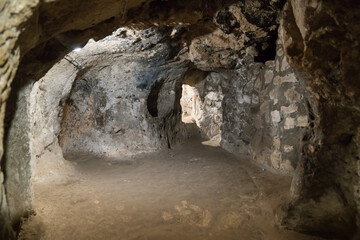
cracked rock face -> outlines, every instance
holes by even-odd
[[[359,100],[360,89],[359,80],[360,72],[358,67],[359,63],[359,43],[360,31],[359,24],[355,23],[360,16],[360,4],[356,1],[344,1],[340,2],[319,0],[310,2],[297,0],[291,0],[285,7],[281,24],[280,38],[284,45],[285,52],[291,66],[302,72],[312,98],[314,125],[306,137],[307,144],[304,145],[299,168],[293,181],[292,192],[292,201],[289,213],[284,222],[287,227],[309,232],[326,232],[330,234],[339,234],[343,238],[349,238],[359,226],[359,174],[358,170],[360,156],[359,147],[359,125],[360,121]]]
[[[231,69],[240,67],[238,60],[249,54],[255,57],[255,61],[264,62],[268,60],[274,60],[275,56],[278,22],[277,17],[285,1],[273,1],[269,2],[259,1],[245,1],[231,5],[223,10],[219,11],[215,17],[214,21],[218,29],[208,34],[194,39],[190,46],[190,58],[198,68],[207,71],[216,68],[220,68]]]

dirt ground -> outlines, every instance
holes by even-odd
[[[237,158],[218,147],[203,145],[199,137],[194,137],[184,144],[169,150],[142,155],[127,161],[98,159],[90,156],[86,157],[82,156],[77,163],[77,175],[66,181],[55,181],[34,183],[35,196],[34,203],[36,215],[31,217],[23,224],[19,239],[70,240],[97,240],[101,239],[112,240],[131,240],[213,239],[262,240],[314,240],[318,238],[276,228],[276,210],[280,204],[286,201],[290,187],[291,178],[274,175]]]

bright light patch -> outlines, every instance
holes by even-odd
[[[202,141],[201,144],[207,146],[215,147],[219,147],[220,146],[220,142],[215,141],[211,140],[207,140],[209,141]]]
[[[219,147],[220,145],[221,139],[221,135],[219,134],[215,136],[210,139],[210,140],[200,142],[203,144],[201,145],[204,145],[214,147]]]
[[[78,47],[79,48],[74,48],[73,51],[76,52],[80,51],[82,49]]]

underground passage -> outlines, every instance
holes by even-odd
[[[316,0],[122,0],[2,0],[0,4],[0,85],[1,89],[0,140],[0,240],[40,240],[159,239],[322,240],[360,240],[360,2],[353,0],[336,1]]]

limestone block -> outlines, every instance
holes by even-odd
[[[297,78],[294,73],[289,73],[291,74],[288,74],[284,76],[276,76],[273,81],[273,84],[276,85],[281,85],[283,83],[296,83],[298,82]]]
[[[308,117],[306,116],[299,116],[296,121],[296,126],[301,127],[306,127],[308,123]]]
[[[281,120],[280,112],[277,110],[271,112],[271,116],[273,124],[276,124],[280,122]]]
[[[281,106],[281,110],[282,114],[290,114],[295,112],[299,109],[298,108],[296,104],[292,104],[287,107],[285,106]]]
[[[275,88],[271,90],[269,94],[271,100],[273,100],[273,105],[276,105],[278,102],[278,97],[277,93],[278,95],[278,90]]]
[[[243,95],[243,101],[246,103],[250,104],[251,102],[251,97],[248,95]]]
[[[274,72],[270,70],[266,70],[264,76],[265,80],[265,84],[271,83],[271,80],[272,82],[274,76]]]
[[[212,101],[218,100],[219,98],[218,94],[215,92],[211,92],[207,94],[206,97],[208,99]]]
[[[300,101],[301,97],[299,93],[295,90],[295,87],[292,88],[285,91],[284,95],[288,102],[293,103]]]
[[[289,129],[293,129],[295,126],[295,119],[290,117],[289,117],[285,119],[284,129],[288,130]]]

